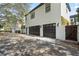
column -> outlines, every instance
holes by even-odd
[[[41,25],[40,28],[40,36],[43,36],[43,25]]]
[[[27,27],[27,35],[29,35],[29,27]]]

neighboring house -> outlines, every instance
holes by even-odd
[[[79,25],[78,18],[77,20],[77,15],[75,14],[76,15],[71,15],[70,18],[72,26],[73,25]]]
[[[57,34],[60,34],[56,31],[58,30],[60,29],[56,29],[58,28],[56,27],[69,25],[69,21],[70,23],[68,14],[70,10],[69,4],[67,2],[66,4],[64,3],[60,4],[62,3],[51,3],[53,4],[47,3],[42,3],[40,4],[31,11],[25,16],[26,18],[26,25],[25,23],[26,27],[25,25],[26,29],[26,32],[29,36],[29,34],[32,35],[44,36],[45,37],[57,38]]]
[[[20,32],[21,30],[21,25],[19,21],[17,21],[16,26],[16,32]]]
[[[14,26],[12,26],[12,32],[13,32],[16,33],[14,32],[20,33],[21,29],[21,25],[19,21],[18,20]]]

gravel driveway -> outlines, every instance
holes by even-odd
[[[77,43],[73,42],[62,41],[55,39],[47,38],[32,36],[30,36],[22,34],[8,33],[1,33],[0,36],[0,56],[78,56],[79,54],[79,45]]]

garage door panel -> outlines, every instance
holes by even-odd
[[[47,37],[56,38],[56,26],[53,26],[53,24],[45,24],[47,25],[43,25],[43,33],[44,31],[43,36]]]
[[[31,35],[35,35],[39,36],[40,34],[40,26],[32,26],[34,27],[29,27],[29,34]]]

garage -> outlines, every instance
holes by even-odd
[[[31,26],[33,27],[29,27],[29,34],[31,35],[35,35],[40,36],[40,26]]]
[[[54,22],[53,24],[49,24],[43,25],[43,36],[45,37],[56,38],[56,24]]]

